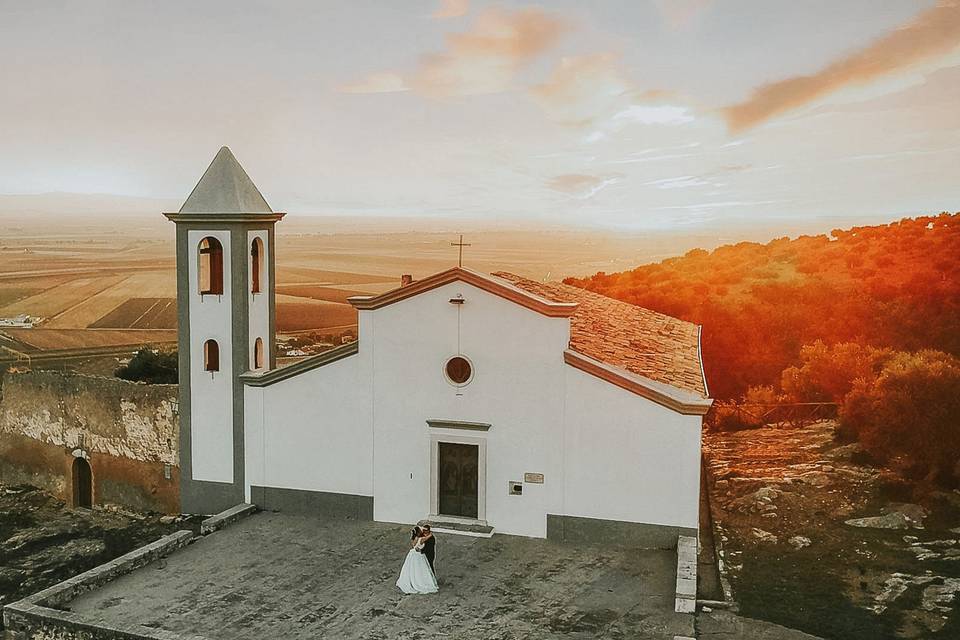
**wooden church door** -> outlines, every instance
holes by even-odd
[[[448,515],[474,519],[478,517],[478,495],[479,447],[475,445],[440,442],[439,447],[439,514]]]

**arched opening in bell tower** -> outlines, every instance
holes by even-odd
[[[210,372],[216,372],[220,370],[219,355],[219,346],[216,340],[210,339],[205,342],[203,350],[204,364],[204,370]]]
[[[198,278],[200,294],[223,295],[223,250],[220,241],[213,237],[206,237],[201,240],[198,250]]]
[[[262,338],[258,337],[255,341],[254,348],[254,359],[253,368],[256,370],[263,369],[265,360],[264,355],[264,346]]]
[[[251,293],[261,293],[261,283],[263,267],[263,243],[261,238],[257,237],[253,239],[251,246]]]

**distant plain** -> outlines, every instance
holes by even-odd
[[[768,227],[725,231],[628,232],[587,227],[576,227],[421,218],[380,218],[291,215],[277,225],[277,329],[282,335],[328,329],[335,333],[356,324],[356,312],[345,300],[351,295],[380,293],[398,286],[403,273],[419,278],[457,265],[458,249],[450,244],[464,234],[463,266],[483,272],[505,270],[537,280],[557,280],[567,277],[619,271],[678,255],[697,247],[708,248],[742,239],[765,240],[777,234]],[[116,345],[171,344],[175,341],[176,307],[174,225],[157,214],[101,214],[5,213],[0,218],[0,319],[25,314],[43,319],[32,329],[0,328],[0,356],[3,351],[26,354],[59,349],[105,348]]]

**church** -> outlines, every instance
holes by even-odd
[[[702,419],[711,404],[700,353],[699,326],[557,282],[538,282],[507,273],[484,274],[458,266],[415,281],[405,276],[391,292],[348,299],[358,312],[358,340],[283,367],[275,365],[275,226],[285,214],[274,212],[227,147],[222,147],[178,212],[163,214],[176,225],[179,333],[181,503],[185,513],[211,514],[242,502],[288,512],[409,524],[427,520],[437,527],[483,536],[498,533],[572,541],[588,538],[671,547],[678,535],[698,534]]]

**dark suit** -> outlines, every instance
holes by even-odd
[[[422,552],[425,556],[429,564],[432,571],[434,570],[434,565],[436,541],[435,537],[431,535],[430,537],[425,540]]]

